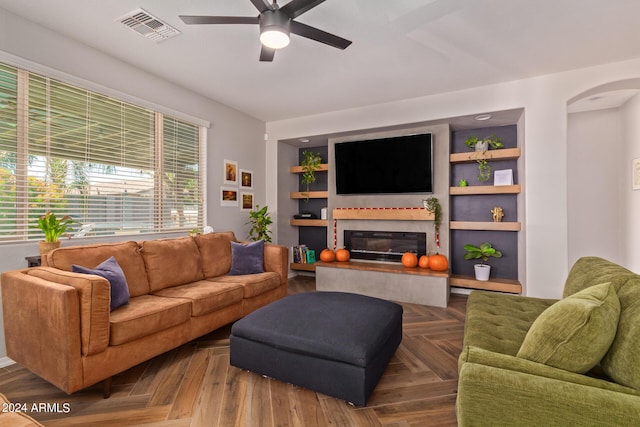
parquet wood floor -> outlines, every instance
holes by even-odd
[[[457,384],[457,361],[462,345],[466,296],[452,295],[447,309],[404,303],[403,340],[365,408],[354,407],[343,401],[251,373],[229,366],[229,327],[223,328],[126,371],[114,377],[112,397],[103,400],[101,383],[69,396],[17,364],[0,369],[0,390],[13,402],[25,403],[30,410],[33,404],[49,403],[49,407],[40,412],[28,412],[47,427],[64,426],[161,426],[165,427],[228,426],[386,426],[390,427],[429,426],[456,426],[455,403]],[[290,280],[290,293],[315,291],[315,282],[312,277],[300,276]],[[69,411],[64,410],[67,402]]]

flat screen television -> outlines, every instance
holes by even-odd
[[[335,156],[336,192],[341,195],[360,194],[433,193],[433,150],[432,137],[431,133],[421,134],[367,140],[336,143],[334,148]]]

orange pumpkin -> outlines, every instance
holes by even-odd
[[[349,251],[343,248],[336,250],[335,256],[336,260],[340,262],[344,262],[349,261],[350,257],[350,255]]]
[[[438,271],[446,271],[448,267],[448,262],[447,257],[441,254],[434,254],[436,255],[431,255],[429,258],[429,267],[431,270]]]
[[[427,255],[423,255],[419,258],[418,265],[421,268],[429,268],[429,261],[430,257]]]
[[[418,264],[418,260],[417,255],[411,252],[405,252],[402,256],[401,261],[404,266],[409,268],[413,268],[417,266]]]
[[[320,260],[323,262],[331,262],[335,261],[336,257],[335,252],[332,250],[327,248],[327,249],[322,250],[320,254]]]

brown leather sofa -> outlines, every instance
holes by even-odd
[[[64,247],[51,252],[44,261],[45,266],[4,272],[1,279],[5,335],[7,356],[69,394],[106,379],[104,396],[108,396],[111,376],[241,318],[247,314],[287,294],[288,248],[267,243],[264,247],[264,273],[230,276],[232,257],[231,242],[236,240],[232,231],[192,237]],[[110,312],[110,288],[107,280],[98,276],[72,272],[72,263],[92,268],[113,255],[124,272],[130,295],[129,303]]]
[[[2,406],[2,410],[0,410],[0,427],[29,427],[38,426],[43,427],[43,425],[32,418],[25,412],[22,403],[13,405],[3,394],[0,394],[0,405]]]

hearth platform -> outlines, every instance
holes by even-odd
[[[380,263],[356,261],[346,262],[316,263],[316,290],[321,291],[329,291],[350,292],[395,301],[442,307],[447,307],[449,296],[449,272],[436,272],[428,269],[412,268],[407,268],[399,264]]]

